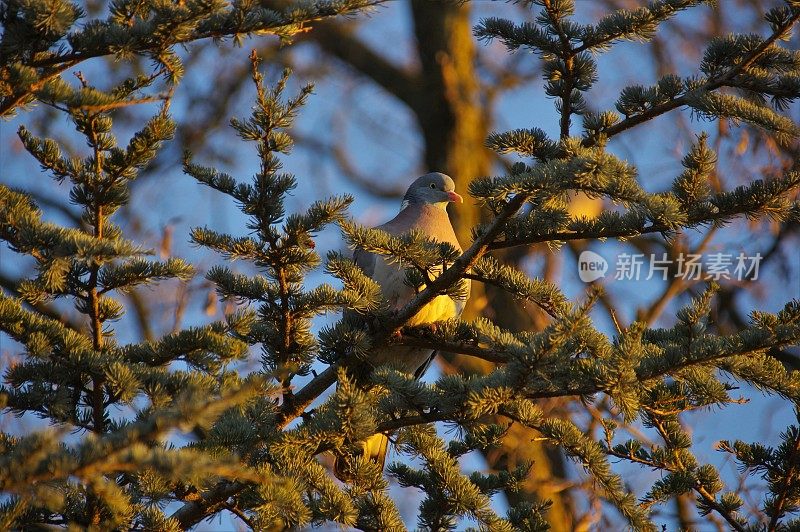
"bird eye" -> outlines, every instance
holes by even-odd
[[[436,187],[437,186],[433,183],[432,182],[429,186],[431,187],[429,188],[435,189]]]

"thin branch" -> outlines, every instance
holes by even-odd
[[[640,309],[640,311],[638,319],[645,322],[648,326],[654,323],[672,299],[676,297],[690,286],[690,283],[678,276],[674,276],[670,281],[666,288],[656,300],[650,303],[646,309]],[[700,243],[692,250],[692,254],[697,254],[702,253],[710,242],[716,232],[716,228],[711,228],[703,237]]]
[[[447,352],[471,356],[494,363],[503,364],[509,362],[509,357],[503,352],[474,345],[457,342],[449,342],[412,336],[406,333],[397,338],[393,337],[393,343],[399,345],[429,349],[435,349]]]
[[[786,35],[791,28],[800,18],[800,9],[795,14],[789,18],[785,25],[779,28],[749,54],[749,56],[726,72],[719,76],[711,79],[696,89],[689,93],[664,103],[655,106],[639,114],[631,116],[604,130],[603,133],[606,138],[610,138],[629,129],[669,111],[688,104],[693,94],[713,91],[724,86],[737,87],[734,78],[764,54],[773,43]],[[584,147],[590,147],[596,145],[597,137],[588,137],[581,142]]]
[[[461,256],[456,259],[450,267],[446,269],[431,283],[410,302],[387,321],[383,331],[386,337],[396,332],[402,327],[425,305],[460,280],[467,271],[491,248],[495,238],[501,233],[506,221],[516,213],[528,198],[527,194],[518,194],[509,201],[486,229]]]
[[[373,196],[397,200],[403,197],[405,190],[400,187],[384,184],[397,181],[388,177],[379,181],[362,172],[353,164],[343,146],[333,143],[327,143],[311,135],[305,135],[300,132],[296,131],[292,133],[296,145],[310,148],[316,153],[326,153],[339,168],[344,177],[367,193]],[[334,134],[338,141],[342,141],[341,135]]]
[[[744,532],[744,528],[734,519],[732,515],[717,502],[716,497],[707,491],[702,485],[698,483],[693,488],[703,499],[707,505],[716,511],[738,532]],[[673,455],[677,463],[677,469],[681,471],[685,471],[686,467],[675,449],[671,444],[671,440],[661,420],[657,417],[653,417],[654,426],[667,444],[669,449],[673,449]]]
[[[242,511],[234,504],[227,504],[223,506],[229,511],[235,515],[240,519],[248,526],[253,530],[255,530],[256,526],[254,522]]]
[[[463,278],[472,280],[498,287],[498,288],[505,289],[505,287],[500,283],[492,279],[481,276],[471,273],[464,273]],[[554,319],[560,319],[554,308],[542,302],[532,299],[526,299],[526,301],[531,301]]]
[[[780,492],[773,507],[773,512],[767,530],[773,532],[778,529],[778,520],[784,513],[783,509],[786,504],[789,497],[789,491],[792,486],[793,481],[798,474],[796,457],[800,450],[800,432],[797,433],[790,455],[785,461],[791,465],[785,475],[781,478],[780,485]]]
[[[136,98],[134,99],[95,105],[83,105],[72,108],[64,109],[68,112],[72,109],[80,110],[94,113],[98,113],[134,105],[149,103],[160,102],[168,100],[169,96],[165,94],[160,96]]]
[[[494,250],[545,242],[613,238],[626,238],[644,235],[645,234],[669,232],[672,230],[668,227],[663,225],[652,225],[647,227],[623,230],[611,230],[607,231],[599,230],[579,233],[575,232],[556,232],[540,235],[525,239],[508,239],[494,242],[488,246],[490,250]]]
[[[560,97],[561,101],[560,134],[560,139],[565,139],[569,137],[570,129],[570,117],[572,113],[571,100],[571,96],[574,83],[573,69],[575,52],[571,47],[569,39],[565,33],[560,23],[555,9],[549,0],[545,0],[544,4],[546,12],[557,32],[562,49],[561,54],[564,64],[565,69]]]
[[[745,528],[733,518],[731,514],[717,502],[716,498],[711,494],[702,486],[696,486],[694,489],[704,500],[707,505],[711,507],[725,519],[730,525],[734,529],[738,532],[745,532]]]
[[[745,529],[726,511],[706,489],[701,486],[695,486],[694,489],[707,505],[716,511],[729,523],[732,528],[738,532],[744,532]],[[610,448],[605,452],[609,455],[658,470],[673,472],[677,470],[676,468],[667,464],[658,463],[638,457],[632,454],[625,454],[614,451]],[[656,501],[652,501],[648,504],[645,504],[646,507],[652,506]]]
[[[104,155],[97,137],[96,122],[96,116],[89,117],[87,112],[87,119],[89,123],[88,138],[93,150],[94,160],[94,180],[93,193],[94,199],[91,207],[93,211],[92,221],[93,237],[99,241],[104,239],[104,224],[105,218],[103,206],[98,198],[103,196],[99,193],[102,186],[104,174],[102,167]],[[99,273],[101,264],[93,261],[90,267],[90,272],[88,282],[88,313],[90,320],[93,346],[93,350],[100,356],[104,345],[103,326],[103,319],[100,312]],[[104,394],[105,376],[95,376],[92,380],[91,402],[93,431],[97,434],[102,434],[106,432],[105,418],[106,410],[104,402]],[[101,502],[92,489],[87,495],[87,508],[91,525],[99,525],[101,517]],[[83,78],[79,76],[80,81],[85,85]]]
[[[128,298],[131,303],[139,330],[141,338],[147,341],[153,341],[155,338],[151,325],[151,320],[150,311],[145,298],[143,298],[139,291],[134,289],[127,294]]]
[[[318,24],[313,31],[306,34],[306,40],[315,42],[327,53],[332,55],[370,79],[390,94],[396,97],[411,108],[417,107],[418,94],[422,85],[419,75],[394,65],[383,56],[379,54],[340,24],[331,22],[324,22]]]
[[[55,68],[55,70],[45,73],[45,77],[23,90],[3,99],[0,105],[0,116],[4,116],[13,110],[25,99],[40,89],[47,80],[59,75],[64,71],[90,59],[111,55],[116,53],[111,45],[105,45],[96,47],[90,50],[77,50],[64,54],[58,54],[28,63],[26,66],[37,68]],[[153,41],[137,43],[136,50],[137,55],[156,55],[164,52],[177,45],[209,39],[221,39],[244,33],[240,28],[235,28],[229,31],[219,31],[211,30],[200,32],[196,31],[182,35],[166,44],[162,42]],[[299,21],[287,21],[271,26],[249,28],[248,33],[263,31],[278,33],[281,28],[296,25]],[[358,9],[367,9],[384,3],[388,0],[373,0]],[[314,22],[342,14],[325,15],[301,22],[306,23]]]
[[[482,256],[488,251],[490,242],[498,236],[507,220],[516,213],[528,197],[524,194],[519,194],[509,201],[485,232],[478,237],[469,248],[409,303],[388,320],[382,330],[377,332],[373,338],[373,345],[379,345],[388,341],[391,336],[398,331],[424,306],[445,290],[460,280],[465,272]],[[334,364],[321,373],[284,403],[276,419],[277,428],[282,429],[303,412],[307,406],[336,381],[339,364]],[[205,494],[199,500],[188,503],[173,513],[172,517],[178,520],[184,528],[188,528],[203,519],[214,505],[239,492],[245,488],[246,484],[222,482],[216,487]]]

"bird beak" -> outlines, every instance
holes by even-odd
[[[463,203],[463,197],[457,193],[453,191],[449,191],[448,193],[447,191],[448,198],[450,202],[454,202]]]

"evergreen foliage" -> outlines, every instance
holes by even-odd
[[[124,105],[124,100],[143,101],[149,98],[134,96],[160,76],[172,84],[178,82],[184,74],[184,67],[175,49],[178,45],[209,38],[217,40],[231,39],[239,45],[245,36],[253,34],[271,34],[286,40],[305,29],[310,22],[322,18],[351,13],[379,4],[383,0],[332,0],[290,3],[284,7],[267,8],[251,0],[229,3],[218,0],[196,0],[174,3],[152,0],[144,1],[116,0],[111,2],[108,18],[80,21],[87,16],[82,7],[70,1],[26,0],[11,0],[0,6],[3,34],[0,40],[0,117],[8,117],[35,101],[72,107],[113,108]],[[153,74],[130,79],[121,87],[109,93],[88,86],[76,91],[61,77],[62,73],[89,59],[111,55],[117,60],[128,60],[136,56],[146,57],[157,66]]]
[[[604,149],[610,138],[680,106],[702,117],[750,124],[769,131],[779,143],[794,142],[800,129],[783,111],[800,95],[800,53],[780,46],[800,17],[800,6],[790,1],[764,15],[771,34],[727,37],[711,42],[694,77],[666,76],[653,85],[623,89],[613,111],[589,112],[587,92],[597,80],[597,57],[621,40],[648,40],[669,17],[703,2],[667,0],[613,13],[594,24],[578,24],[571,0],[534,0],[535,23],[484,19],[474,31],[481,40],[499,39],[511,50],[530,50],[544,58],[545,89],[560,113],[558,140],[536,128],[494,133],[486,140],[490,149],[523,157],[506,176],[476,177],[468,190],[491,214],[464,253],[412,233],[398,237],[359,226],[347,218],[348,196],[318,200],[302,213],[287,213],[286,199],[299,179],[282,171],[281,159],[293,148],[289,130],[313,88],[287,96],[288,71],[273,85],[265,83],[256,54],[251,55],[255,103],[249,117],[230,121],[241,141],[254,143],[260,166],[248,183],[185,156],[184,171],[195,180],[231,198],[249,221],[237,235],[196,227],[190,241],[225,258],[250,263],[258,273],[246,276],[227,264],[204,272],[221,297],[239,305],[221,321],[180,330],[151,342],[120,344],[113,326],[126,310],[115,294],[170,279],[186,280],[195,270],[181,259],[153,260],[114,223],[114,214],[130,200],[130,184],[174,133],[168,102],[123,146],[111,132],[115,109],[148,99],[139,95],[159,77],[178,83],[182,69],[173,48],[194,40],[269,31],[287,39],[313,19],[354,11],[376,2],[335,0],[271,10],[249,2],[114,2],[108,20],[76,25],[82,10],[67,2],[7,2],[0,13],[5,28],[0,46],[0,111],[5,117],[38,101],[66,113],[89,148],[83,157],[64,157],[62,144],[19,128],[22,145],[54,179],[70,183],[70,200],[83,209],[80,229],[43,221],[40,209],[23,193],[0,184],[0,236],[11,250],[36,262],[35,272],[12,293],[0,294],[0,331],[20,344],[20,360],[6,369],[0,395],[6,412],[43,417],[52,427],[24,435],[0,434],[0,488],[7,497],[0,507],[2,529],[55,525],[102,529],[183,530],[221,512],[231,512],[253,529],[288,529],[331,522],[367,530],[406,530],[382,470],[358,455],[359,442],[378,432],[391,433],[399,453],[418,461],[389,465],[387,475],[424,493],[417,524],[422,529],[455,530],[468,520],[482,530],[545,530],[548,502],[512,504],[502,516],[492,508],[491,497],[523,483],[536,463],[490,473],[463,471],[458,459],[474,450],[495,447],[512,423],[530,427],[582,467],[600,495],[633,530],[657,530],[650,512],[672,498],[691,493],[701,515],[716,513],[735,530],[792,528],[800,505],[798,474],[800,428],[787,428],[777,449],[738,441],[719,443],[748,472],[763,476],[768,491],[758,514],[747,513],[735,487],[724,485],[717,470],[693,456],[691,435],[680,422],[682,412],[737,403],[727,377],[800,405],[800,373],[786,370],[770,353],[800,343],[800,301],[791,301],[777,314],[755,312],[743,328],[726,335],[707,329],[715,285],[676,314],[672,328],[653,328],[636,321],[609,338],[589,316],[602,294],[597,289],[572,302],[558,287],[490,258],[491,250],[544,242],[555,248],[569,240],[671,235],[698,226],[721,226],[740,217],[798,223],[799,171],[721,192],[709,184],[716,157],[703,134],[690,149],[670,190],[645,192],[632,165]],[[434,327],[405,327],[406,322],[437,295],[463,297],[462,278],[493,284],[544,309],[552,319],[544,330],[505,330],[488,320],[438,322]],[[372,352],[390,344],[440,349],[493,361],[498,368],[484,376],[448,375],[429,385],[399,372],[364,364]],[[418,295],[401,310],[389,312],[377,285],[340,252],[323,259],[315,249],[314,236],[336,223],[349,243],[405,266]],[[81,76],[75,89],[59,75],[83,60],[104,55],[149,57],[155,72],[102,92]],[[611,400],[614,414],[602,419],[604,434],[598,441],[568,420],[546,416],[535,401],[552,397]],[[664,473],[646,493],[633,493],[610,460],[625,460]],[[566,201],[575,190],[616,204],[593,219],[570,216]],[[68,300],[85,319],[79,328],[42,315],[35,304],[57,298]],[[617,426],[638,420],[659,436],[660,444],[619,440]],[[336,482],[319,457],[329,451],[352,458],[352,479]],[[315,316],[346,309],[345,318],[314,334]],[[336,283],[309,287],[308,274],[323,267]],[[436,435],[435,423],[458,428],[448,443]],[[169,440],[178,431],[191,433],[192,442],[181,446]],[[261,365],[240,371],[236,364],[257,354]],[[571,136],[572,116],[582,116],[582,135]],[[335,381],[335,392],[319,399]]]

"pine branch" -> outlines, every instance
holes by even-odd
[[[125,311],[108,293],[191,273],[182,261],[141,261],[142,250],[124,239],[111,216],[128,201],[128,184],[173,133],[164,109],[122,149],[115,144],[109,111],[138,101],[136,94],[162,76],[173,85],[184,72],[174,44],[271,30],[285,39],[305,29],[304,24],[381,0],[336,0],[319,4],[186,2],[171,3],[115,1],[108,22],[95,21],[66,36],[82,13],[70,4],[13,3],[0,14],[13,23],[0,40],[0,113],[37,99],[70,114],[93,151],[83,159],[63,157],[56,142],[19,132],[24,146],[58,182],[72,182],[71,200],[85,209],[79,231],[41,222],[41,212],[26,198],[0,185],[0,238],[37,261],[36,276],[21,283],[15,299],[0,295],[0,330],[23,345],[25,360],[8,368],[0,395],[12,413],[39,413],[48,420],[104,433],[70,448],[59,434],[20,442],[0,433],[0,477],[23,497],[0,505],[0,522],[9,527],[64,522],[109,529],[190,527],[218,512],[231,511],[252,528],[299,528],[332,521],[346,527],[391,530],[404,527],[378,465],[363,459],[371,435],[396,431],[402,451],[424,457],[424,470],[395,465],[391,470],[402,484],[424,490],[420,526],[453,529],[457,516],[468,515],[486,529],[543,528],[542,505],[516,505],[504,520],[490,509],[489,498],[499,490],[511,491],[525,480],[529,468],[466,477],[456,463],[465,453],[501,443],[507,421],[538,431],[586,470],[634,529],[651,529],[648,512],[654,504],[694,491],[700,514],[718,513],[736,530],[746,529],[737,495],[724,492],[716,469],[698,465],[677,416],[683,412],[738,402],[718,373],[800,402],[800,375],[786,372],[768,352],[800,343],[800,305],[792,302],[775,315],[756,312],[730,336],[707,332],[712,289],[678,313],[675,327],[654,330],[636,321],[610,338],[593,324],[590,311],[601,294],[591,291],[583,304],[573,304],[555,286],[485,257],[493,249],[534,243],[671,233],[703,225],[719,227],[738,216],[794,222],[800,211],[790,198],[800,185],[800,173],[713,194],[714,154],[701,138],[684,160],[685,170],[665,193],[647,193],[639,183],[635,167],[603,150],[607,138],[684,104],[706,117],[740,119],[788,138],[799,131],[781,112],[797,92],[800,55],[776,46],[800,17],[796,6],[773,9],[766,17],[774,32],[766,41],[755,35],[717,39],[706,50],[699,81],[666,76],[655,87],[626,87],[614,112],[588,113],[583,95],[598,78],[591,50],[602,51],[615,40],[650,38],[660,23],[696,0],[655,0],[645,9],[615,12],[594,27],[573,21],[573,0],[533,0],[544,9],[533,24],[486,19],[475,34],[503,39],[510,47],[531,47],[545,59],[546,94],[557,100],[559,141],[534,128],[491,135],[486,144],[501,152],[516,152],[537,162],[512,165],[509,176],[475,179],[469,191],[494,214],[463,253],[412,234],[397,238],[355,226],[345,218],[350,197],[319,201],[302,213],[289,213],[286,198],[299,180],[281,169],[292,144],[288,130],[312,89],[310,85],[284,100],[288,72],[271,88],[264,87],[255,55],[251,61],[257,101],[250,116],[230,122],[241,138],[254,143],[261,163],[249,184],[186,160],[185,173],[232,198],[247,217],[247,235],[238,237],[202,228],[193,230],[192,240],[229,258],[249,261],[260,273],[248,276],[217,266],[206,274],[220,296],[243,305],[220,322],[176,332],[154,341],[119,346],[109,325]],[[470,323],[450,319],[425,328],[406,324],[439,295],[456,297],[464,279],[489,283],[544,309],[551,316],[543,330],[508,331],[483,318]],[[308,275],[322,264],[313,239],[331,223],[339,223],[351,244],[408,265],[408,284],[425,285],[406,306],[388,313],[379,287],[353,261],[331,252],[324,269],[344,286],[311,283]],[[547,418],[534,400],[571,397],[588,403],[596,393],[627,424],[639,417],[662,434],[666,445],[645,450],[639,441],[608,449],[568,421]],[[444,376],[431,386],[387,367],[372,371],[369,351],[391,346],[422,350],[446,349],[498,365],[484,376]],[[794,479],[799,436],[790,429],[776,452],[736,444],[737,458],[754,470],[768,470],[770,491],[763,508],[775,530],[782,515],[796,510]],[[59,76],[61,65],[113,53],[117,58],[150,57],[159,66],[152,76],[138,76],[105,93],[86,84],[76,91]],[[665,471],[639,506],[608,463],[612,455]],[[71,297],[91,324],[86,335],[22,307],[57,297]],[[567,203],[573,190],[614,200],[628,210],[605,211],[595,218],[571,217]],[[371,51],[356,41],[335,43],[368,76],[395,76],[392,64],[369,65]],[[315,457],[327,450],[352,461],[353,477],[342,488]],[[178,449],[164,448],[157,439],[172,427],[191,432],[196,441]],[[256,348],[262,356],[256,384],[227,362],[248,359]],[[345,318],[316,335],[313,319],[324,312],[346,309]],[[451,423],[463,430],[448,447],[436,437],[434,423]],[[292,379],[311,373],[314,361],[329,365],[295,393]],[[569,138],[572,115],[584,115],[585,139]],[[402,98],[421,97],[410,76],[394,92]],[[146,408],[111,418],[111,405],[134,407],[145,399]],[[177,499],[185,503],[168,518],[156,503]],[[337,390],[316,409],[308,410],[338,378]],[[12,37],[27,31],[31,46],[24,50]],[[56,505],[46,501],[45,485],[62,497]],[[726,86],[745,96],[713,93]],[[344,370],[367,368],[356,380]],[[237,400],[228,392],[250,386]],[[39,467],[43,455],[53,467]]]
[[[421,338],[413,336],[411,332],[404,332],[403,334],[392,337],[392,343],[410,347],[426,348],[475,357],[493,363],[502,364],[508,362],[508,355],[502,352],[487,348],[456,342],[443,341],[436,338]]]
[[[707,505],[719,513],[731,526],[735,530],[739,532],[745,532],[745,529],[739,521],[735,519],[726,509],[719,504],[714,496],[701,486],[696,486],[694,489]],[[622,453],[608,446],[606,454],[657,470],[662,470],[672,472],[676,470],[667,464],[643,458],[630,453]],[[647,506],[647,503],[642,503],[643,506]]]
[[[193,394],[185,394],[172,407],[164,409],[148,418],[128,425],[117,431],[106,434],[96,439],[85,440],[73,449],[69,449],[58,443],[51,432],[46,438],[35,434],[28,437],[31,445],[23,445],[27,440],[22,441],[6,454],[0,465],[0,476],[3,480],[4,490],[19,493],[35,488],[35,483],[75,477],[90,480],[103,472],[134,471],[143,467],[144,460],[136,456],[142,454],[142,445],[156,439],[174,429],[188,423],[208,422],[226,409],[244,402],[262,391],[263,385],[254,379],[222,396],[200,400]],[[242,475],[252,481],[259,477],[253,472],[239,469],[221,462],[216,465],[216,472],[226,471],[229,476]],[[170,451],[160,448],[148,451],[154,453],[150,459],[161,460],[160,456],[167,457]],[[210,463],[195,455],[192,459],[198,465],[206,466]],[[41,467],[45,463],[51,464],[52,470]],[[14,467],[19,468],[10,475]]]
[[[520,194],[508,202],[486,231],[447,269],[410,302],[390,318],[372,340],[377,343],[385,342],[422,308],[442,291],[456,283],[464,272],[468,269],[488,250],[489,244],[500,232],[503,224],[509,217],[513,216],[524,202],[526,196]],[[304,387],[286,403],[282,407],[276,423],[279,428],[284,427],[303,412],[306,407],[335,382],[338,370],[338,366],[331,366]],[[246,486],[225,483],[204,494],[201,501],[188,503],[174,513],[172,517],[178,520],[186,528],[202,520],[213,505],[243,490]]]
[[[611,213],[611,217],[607,219],[601,215],[590,221],[573,220],[566,225],[573,226],[567,231],[549,231],[545,228],[538,227],[539,234],[508,237],[490,244],[489,249],[493,250],[545,242],[560,242],[587,239],[628,238],[654,233],[671,234],[681,229],[710,224],[723,224],[737,216],[745,216],[749,218],[778,215],[782,217],[789,215],[786,210],[778,206],[786,203],[788,193],[800,187],[800,173],[791,172],[782,178],[769,181],[754,181],[747,187],[739,187],[732,191],[709,196],[701,203],[694,203],[688,215],[678,214],[675,221],[670,220],[664,215],[665,221],[653,220],[649,222],[636,209],[622,215]],[[641,203],[645,204],[654,199],[659,203],[663,198],[657,196],[645,196]],[[521,224],[522,233],[528,230],[528,226]]]
[[[740,62],[721,74],[706,81],[686,94],[650,108],[641,113],[627,118],[609,127],[603,131],[604,138],[608,139],[625,131],[674,109],[685,106],[690,104],[695,94],[709,93],[724,86],[738,87],[735,78],[761,57],[776,41],[786,36],[793,26],[800,18],[800,9],[795,9],[793,14],[773,31],[771,35],[766,39]],[[584,138],[582,146],[589,147],[597,145],[600,140],[597,136]]]
[[[583,43],[574,50],[578,52],[592,50],[602,50],[608,48],[614,41],[626,39],[642,41],[651,39],[654,35],[659,23],[663,23],[683,10],[704,3],[713,4],[707,0],[659,0],[634,10],[618,10],[604,17],[594,26],[590,26],[582,37]]]
[[[571,99],[574,84],[573,71],[573,67],[576,53],[562,27],[560,21],[559,13],[550,0],[544,0],[545,11],[550,20],[552,26],[556,29],[556,33],[561,46],[560,54],[563,60],[564,68],[560,97],[561,101],[560,110],[560,138],[565,139],[569,137],[572,109]]]
[[[737,532],[745,532],[745,528],[725,509],[717,502],[716,497],[697,479],[692,487],[702,498],[706,505],[718,512]],[[670,447],[672,446],[671,439],[671,435],[660,418],[654,416],[650,418],[655,427]],[[674,453],[677,468],[680,472],[686,469],[686,465],[683,464],[680,457],[680,453]],[[664,468],[659,465],[659,469]]]
[[[720,359],[737,356],[745,356],[749,353],[800,342],[800,329],[792,335],[773,339],[769,338],[762,338],[762,343],[740,351],[715,352],[702,358],[694,358],[678,365],[672,363],[656,364],[650,363],[641,365],[637,370],[637,378],[642,381],[656,380],[692,365],[702,365]],[[222,483],[214,489],[204,494],[200,501],[189,502],[173,514],[186,528],[200,521],[213,506],[242,491],[247,486],[239,483]],[[279,417],[278,428],[284,427],[297,416],[317,397],[335,381],[338,367],[332,366],[315,378],[295,395],[293,404],[285,404]],[[463,417],[460,408],[449,410],[433,410],[429,413],[421,413],[380,423],[376,428],[376,432],[390,432],[403,427],[445,421],[458,421]],[[608,391],[606,387],[595,384],[583,384],[577,387],[555,390],[545,389],[526,392],[524,397],[531,399],[574,396],[585,397],[599,392]],[[319,445],[315,452],[317,454],[331,449],[330,445]],[[740,345],[734,339],[729,345],[733,346]]]
[[[251,8],[251,13],[242,13],[240,7],[207,14],[203,9],[196,13],[177,8],[172,16],[165,14],[154,20],[163,25],[166,19],[171,22],[157,32],[143,32],[143,27],[152,21],[137,20],[141,27],[126,24],[133,22],[132,18],[123,24],[111,17],[105,22],[95,21],[90,30],[77,31],[67,36],[65,27],[62,37],[69,41],[72,49],[68,52],[59,51],[32,57],[17,64],[24,68],[36,69],[39,77],[35,83],[18,85],[9,84],[8,94],[0,98],[0,116],[10,116],[20,106],[33,99],[39,90],[66,71],[90,59],[112,55],[119,57],[133,54],[147,56],[162,64],[170,75],[175,75],[179,65],[169,65],[177,60],[172,51],[174,46],[207,39],[235,38],[243,34],[273,34],[284,38],[305,30],[305,25],[317,20],[350,14],[380,5],[387,0],[341,0],[327,3],[320,8],[316,6],[300,8],[287,7],[286,12],[281,13]],[[127,32],[127,42],[121,50],[118,42],[125,42],[126,38],[118,35],[122,32]]]
[[[445,290],[455,284],[489,249],[494,240],[503,229],[504,225],[521,207],[527,198],[525,194],[519,194],[509,200],[500,212],[481,235],[475,239],[471,246],[421,292],[411,301],[390,318],[378,338],[385,338],[399,330],[403,326],[424,306]]]
[[[790,466],[779,483],[777,501],[773,504],[771,509],[772,513],[767,529],[770,532],[778,531],[779,521],[784,512],[784,507],[788,502],[790,497],[789,491],[792,487],[792,480],[796,479],[800,473],[798,466],[798,456],[800,456],[800,431],[796,431],[790,454],[786,461]]]
[[[662,363],[644,362],[636,368],[636,379],[641,382],[650,382],[659,380],[668,375],[679,374],[682,370],[695,366],[702,367],[720,360],[736,357],[747,357],[751,355],[768,349],[792,345],[800,340],[800,328],[791,336],[779,339],[766,339],[756,347],[750,348],[734,349],[713,353],[701,358],[693,358],[677,365],[664,359]],[[421,413],[380,423],[375,432],[389,432],[404,427],[424,423],[443,421],[460,421],[462,412],[456,407],[451,410],[439,410],[428,413]],[[524,391],[524,398],[531,400],[558,397],[588,397],[597,393],[606,393],[611,391],[606,384],[595,383],[584,383],[573,387],[557,389],[551,389],[544,387],[537,389],[533,388]],[[740,335],[735,335],[725,342],[732,346],[736,345]],[[748,336],[748,332],[743,332],[740,336]],[[467,351],[467,347],[461,346],[462,351]]]
[[[365,0],[357,2],[351,2],[344,11],[338,11],[335,4],[331,4],[332,9],[316,13],[310,13],[310,18],[294,19],[293,15],[283,14],[283,18],[263,23],[254,24],[246,28],[228,28],[223,30],[211,29],[200,29],[172,41],[172,44],[183,44],[209,38],[219,39],[232,36],[238,33],[269,33],[281,36],[286,29],[291,33],[298,31],[295,27],[314,21],[359,11],[380,5],[387,0]],[[115,54],[110,45],[94,49],[82,50],[78,49],[68,53],[32,61],[27,65],[35,67],[44,67],[57,66],[65,62],[71,62],[73,66],[78,62],[97,57]],[[142,52],[161,52],[156,41],[136,48]]]

